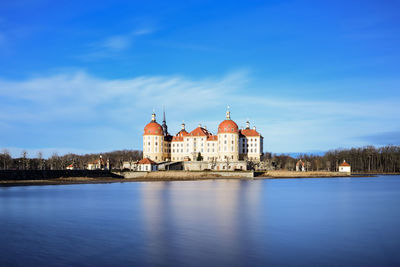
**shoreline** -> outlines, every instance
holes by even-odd
[[[32,180],[4,180],[0,181],[0,187],[29,186],[52,185],[64,185],[87,184],[99,184],[118,183],[141,182],[154,182],[177,181],[190,181],[213,180],[252,180],[275,179],[298,179],[321,178],[367,178],[376,177],[379,175],[400,175],[400,174],[365,174],[343,175],[335,175],[327,176],[313,175],[295,175],[287,176],[283,175],[269,176],[257,176],[253,178],[243,177],[183,177],[173,177],[151,178],[123,178],[101,177],[87,178],[89,177],[58,178],[54,179]]]

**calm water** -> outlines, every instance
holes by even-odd
[[[35,186],[0,188],[0,266],[202,266],[264,266],[268,265],[341,266],[387,266],[400,265],[400,176],[387,176],[377,178],[293,179],[242,181],[226,180],[208,181],[127,183],[54,186]]]

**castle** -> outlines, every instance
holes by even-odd
[[[219,124],[216,136],[208,130],[200,125],[190,132],[186,131],[184,122],[182,128],[176,135],[172,136],[168,133],[168,129],[165,117],[165,111],[162,125],[157,123],[155,114],[153,111],[151,122],[144,127],[143,140],[143,157],[148,158],[156,162],[173,161],[171,162],[183,161],[188,162],[193,161],[214,162],[214,164],[223,163],[221,166],[216,166],[216,169],[234,169],[241,169],[246,168],[244,164],[239,164],[247,161],[258,162],[263,153],[263,138],[261,134],[257,132],[255,127],[250,128],[250,124],[247,120],[245,129],[239,129],[238,125],[232,120],[228,109],[226,113],[226,118]]]

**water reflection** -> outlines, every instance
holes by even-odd
[[[318,266],[322,265],[365,266],[400,265],[399,251],[400,247],[400,216],[398,209],[400,202],[400,177],[385,177],[376,178],[344,179],[305,179],[244,181],[234,180],[136,183],[18,187],[0,190],[0,266],[211,266],[238,266],[297,265]]]
[[[227,180],[223,181],[183,182],[179,183],[170,182],[146,183],[141,187],[142,200],[144,213],[142,217],[148,239],[146,243],[151,244],[149,255],[151,259],[157,259],[158,263],[178,260],[184,261],[187,254],[192,258],[196,256],[199,263],[208,258],[214,262],[218,260],[222,263],[238,264],[243,260],[242,253],[252,246],[252,242],[257,231],[257,223],[255,223],[259,218],[259,204],[262,187],[256,182]],[[218,250],[218,259],[210,259],[213,250]]]

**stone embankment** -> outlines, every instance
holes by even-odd
[[[102,178],[106,177],[111,178],[122,178],[122,177],[112,173],[110,171],[96,170],[0,170],[0,180],[34,180],[53,179],[71,177],[79,177],[98,178]]]
[[[276,170],[278,171],[274,171],[260,172],[256,173],[256,176],[260,178],[313,178],[322,177],[320,178],[327,177],[349,177],[352,175],[349,173],[334,172],[322,171],[318,171],[298,172],[292,171]]]
[[[225,178],[254,178],[254,171],[166,171],[148,172],[126,171],[121,172],[112,172],[118,176],[122,176],[127,179],[134,179],[165,180],[191,180],[202,179]]]

